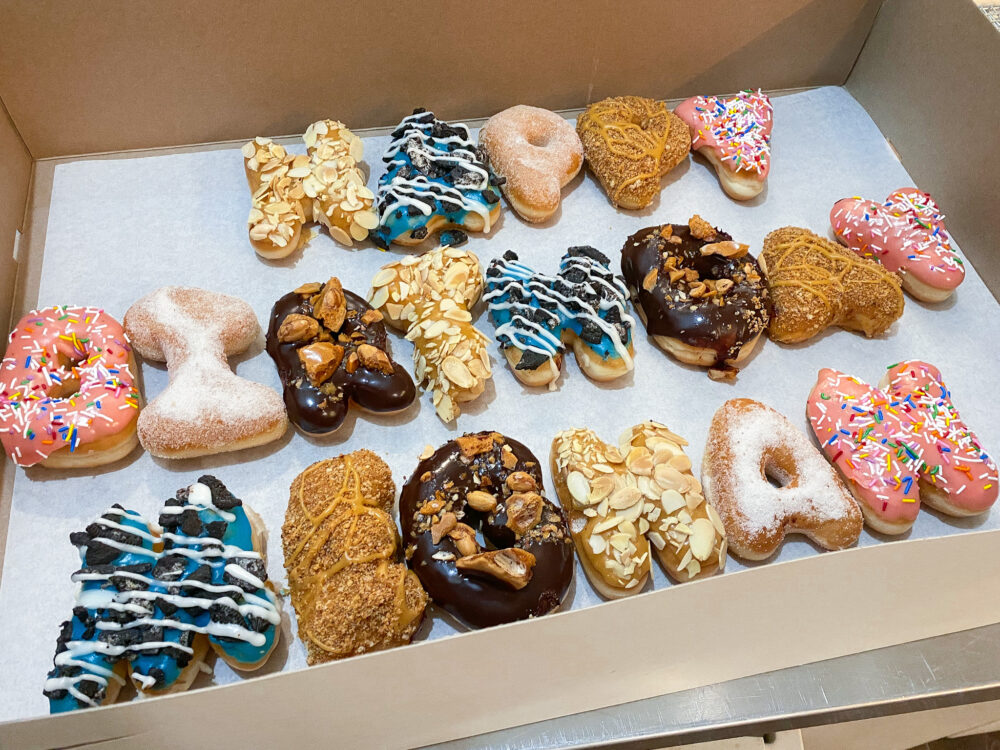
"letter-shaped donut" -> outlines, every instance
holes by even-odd
[[[713,574],[725,567],[727,540],[720,517],[703,496],[699,482],[691,473],[691,461],[682,449],[688,442],[659,423],[648,421],[631,427],[622,434],[618,447],[606,444],[590,429],[574,429],[560,432],[552,443],[551,468],[561,504],[569,513],[571,530],[583,568],[594,587],[604,596],[618,599],[641,591],[649,575],[651,550],[674,580],[685,581]]]
[[[722,405],[712,419],[702,465],[702,482],[706,497],[716,508],[726,528],[730,549],[737,555],[748,560],[762,560],[772,556],[788,533],[802,533],[824,548],[832,550],[842,549],[857,543],[863,524],[862,514],[850,493],[807,436],[780,413],[765,404],[749,399],[732,399]]]
[[[145,358],[166,363],[170,380],[167,388],[142,411],[137,425],[140,443],[153,455],[166,458],[185,458],[241,449],[264,444],[280,437],[287,429],[287,416],[280,396],[269,388],[237,376],[228,368],[227,357],[244,352],[258,336],[260,328],[252,307],[236,297],[193,288],[163,287],[134,303],[125,315],[125,328],[137,352]]]

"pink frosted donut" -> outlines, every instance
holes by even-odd
[[[715,168],[723,188],[729,196],[740,201],[755,197],[762,191],[770,169],[770,139],[773,121],[773,109],[769,97],[760,91],[745,90],[731,97],[698,96],[687,99],[676,108],[675,114],[689,126],[692,142],[691,148],[702,154]]]
[[[135,365],[130,345],[120,324],[100,308],[63,306],[34,310],[21,319],[11,333],[0,371],[0,441],[15,463],[24,467],[39,464],[52,468],[94,467],[125,457],[137,444],[136,421],[139,410],[139,398],[133,375]]]
[[[830,220],[835,234],[840,241],[862,256],[876,259],[890,271],[899,273],[905,289],[916,298],[930,302],[945,300],[963,280],[965,275],[963,261],[953,247],[939,207],[929,194],[913,188],[903,188],[894,192],[881,204],[856,197],[841,200],[834,204],[830,214]]]
[[[495,115],[486,122],[479,133],[480,143],[489,155],[490,165],[498,175],[507,181],[500,187],[513,208],[528,222],[541,222],[553,215],[560,204],[562,188],[578,174],[583,162],[583,146],[573,126],[563,118],[551,111],[524,105],[517,105]]]
[[[807,417],[825,454],[843,475],[862,508],[867,524],[884,533],[897,535],[909,529],[916,518],[921,500],[939,511],[956,517],[983,513],[996,501],[998,485],[997,468],[956,412],[938,370],[925,362],[907,361],[890,367],[885,380],[888,391],[876,388],[836,370],[822,369],[807,402]]]

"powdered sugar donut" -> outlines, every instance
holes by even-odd
[[[714,96],[698,96],[687,99],[676,108],[675,114],[689,126],[692,141],[691,148],[702,154],[715,168],[722,186],[728,195],[737,200],[747,200],[756,196],[763,190],[770,168],[770,138],[773,120],[773,110],[769,97],[760,91],[745,90],[729,98]]]
[[[561,198],[561,189],[577,175],[583,163],[583,146],[572,125],[555,113],[544,109],[518,104],[491,117],[480,130],[479,142],[489,155],[489,160],[496,174],[506,180],[501,189],[513,208],[527,221],[537,223],[548,219],[558,209]]]
[[[702,483],[706,499],[716,508],[726,529],[730,549],[737,555],[750,561],[770,558],[788,533],[803,534],[824,548],[832,550],[842,549],[857,543],[863,524],[862,514],[847,488],[806,435],[781,414],[765,404],[749,399],[732,399],[723,404],[713,417],[702,465]]]
[[[0,440],[15,463],[24,467],[39,464],[51,468],[79,468],[103,465],[127,456],[138,443],[135,431],[140,399],[134,381],[135,364],[132,351],[120,323],[99,308],[56,306],[32,311],[22,318],[11,333],[0,371]]]
[[[835,234],[840,241],[863,257],[877,259],[887,270],[900,274],[904,289],[918,299],[929,302],[940,302],[947,298],[965,278],[963,261],[951,244],[951,238],[945,227],[941,211],[929,194],[913,188],[903,188],[894,192],[881,204],[856,197],[839,200],[831,209],[830,220]]]
[[[186,458],[235,450],[264,444],[281,436],[287,428],[287,417],[281,397],[269,388],[237,376],[230,370],[226,357],[246,351],[260,333],[259,323],[250,305],[235,297],[194,288],[164,287],[135,302],[125,315],[125,328],[137,352],[145,358],[166,363],[170,379],[169,386],[144,409],[138,421],[139,441],[154,456],[169,458]]]

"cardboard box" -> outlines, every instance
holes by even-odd
[[[375,7],[304,2],[276,13],[265,4],[176,2],[148,6],[124,3],[7,2],[0,15],[0,329],[35,304],[53,164],[74,155],[178,147],[294,131],[331,110],[355,128],[389,126],[414,102],[433,102],[438,116],[448,119],[479,118],[521,101],[564,110],[624,92],[668,98],[758,86],[767,90],[842,84],[867,109],[917,182],[949,209],[949,229],[995,296],[1000,288],[1000,265],[993,250],[1000,223],[994,203],[1000,164],[996,119],[1000,106],[1000,40],[970,0],[772,0],[759,8],[711,0],[696,4],[645,0],[619,8],[594,1],[527,5],[500,2],[476,12],[457,2]],[[461,737],[1000,621],[1000,532],[986,531],[865,548],[755,568],[604,605],[188,694],[0,725],[0,745],[12,747],[95,746],[276,746],[288,742],[349,747],[412,746]],[[4,536],[14,469],[4,463],[0,542]],[[685,618],[698,628],[664,639],[671,618]],[[929,612],[922,590],[935,582],[935,607]],[[15,259],[15,229],[24,233]]]

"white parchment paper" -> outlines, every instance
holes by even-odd
[[[967,279],[949,302],[929,307],[907,297],[904,315],[883,338],[873,339],[834,329],[801,346],[781,346],[767,340],[733,384],[712,382],[701,369],[683,366],[655,347],[638,324],[634,374],[605,386],[588,381],[570,356],[555,392],[522,387],[494,347],[494,376],[484,395],[450,427],[437,418],[427,396],[401,415],[380,418],[353,412],[334,438],[314,441],[290,430],[283,439],[258,449],[185,461],[159,460],[139,451],[120,463],[95,472],[53,472],[42,469],[17,470],[0,597],[0,721],[47,713],[42,687],[61,622],[70,616],[74,592],[69,577],[79,563],[68,537],[116,501],[155,519],[164,499],[209,471],[260,514],[270,531],[268,574],[281,587],[285,580],[279,535],[291,480],[311,462],[363,447],[377,451],[391,466],[398,486],[412,470],[424,445],[437,445],[465,431],[496,429],[527,444],[547,468],[550,441],[559,429],[588,425],[612,443],[626,426],[651,417],[689,439],[688,454],[698,468],[710,418],[726,398],[751,397],[774,406],[807,432],[805,400],[820,367],[831,366],[876,383],[887,366],[906,358],[922,358],[941,367],[957,406],[988,449],[1000,450],[1000,410],[996,398],[1000,377],[992,364],[1000,337],[1000,314],[994,299],[969,263]],[[345,287],[365,296],[377,269],[408,251],[380,252],[367,242],[354,249],[344,249],[320,230],[305,249],[278,263],[259,260],[247,242],[245,222],[250,203],[239,148],[185,154],[80,161],[56,167],[38,304],[100,305],[120,319],[135,299],[167,283],[197,286],[241,296],[252,305],[264,326],[274,300],[300,284],[338,275]],[[472,236],[469,244],[484,266],[510,248],[536,269],[554,273],[567,246],[590,243],[611,257],[617,271],[625,237],[643,227],[668,221],[684,222],[696,212],[758,253],[769,230],[796,224],[827,235],[829,209],[838,198],[855,195],[879,200],[912,182],[871,119],[843,88],[823,88],[774,98],[773,166],[767,190],[755,200],[741,204],[725,197],[710,166],[699,158],[689,160],[666,176],[662,193],[648,210],[616,212],[592,176],[581,174],[565,189],[561,210],[545,225],[528,225],[508,208],[490,236]],[[997,512],[975,519],[949,520],[925,509],[906,538],[922,538],[1000,526]],[[295,637],[294,612],[286,599],[283,641],[263,672],[304,668],[304,648]],[[278,375],[260,343],[233,363],[238,374],[280,389]],[[387,137],[365,139],[372,189],[382,171],[381,157]],[[167,380],[162,365],[141,365],[147,399],[159,394]],[[601,603],[578,569],[569,609]],[[791,538],[774,558],[782,561],[819,553],[811,544]],[[435,614],[422,628],[420,638],[438,638],[456,632],[450,623]],[[243,680],[220,661],[198,684]],[[394,357],[412,371],[411,344],[393,335]],[[671,585],[655,562],[650,590]],[[481,305],[477,325],[491,337],[493,329]],[[860,545],[888,543],[864,531]],[[726,574],[744,567],[731,557]]]

